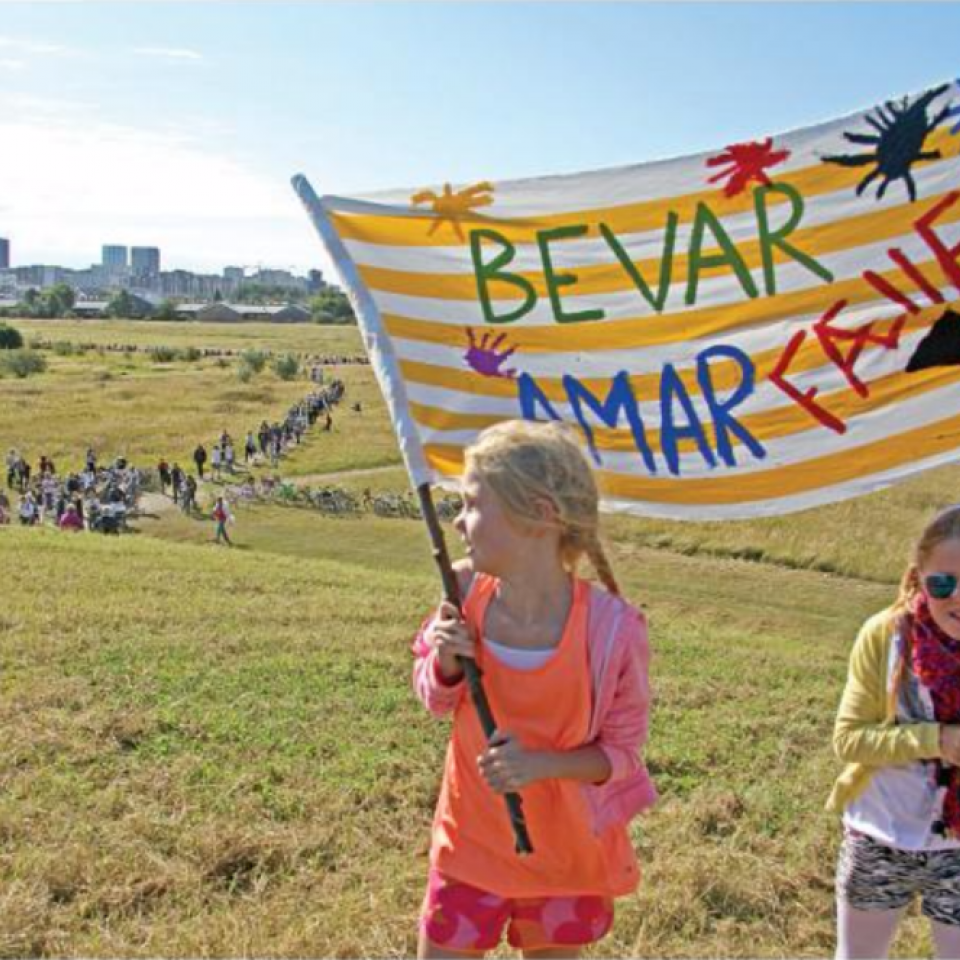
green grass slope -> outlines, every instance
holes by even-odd
[[[438,592],[419,524],[367,519],[322,522],[330,557],[349,522],[352,548],[337,561],[132,537],[115,539],[16,529],[0,531],[0,639],[3,739],[0,745],[0,956],[342,956],[410,954],[426,867],[426,848],[448,729],[425,715],[409,691],[409,636]],[[646,876],[639,894],[623,902],[613,934],[596,955],[736,956],[822,955],[832,949],[832,864],[839,830],[821,808],[836,768],[828,741],[851,636],[862,617],[886,601],[890,586],[742,561],[689,557],[626,543],[612,550],[629,594],[646,605],[652,629],[656,702],[648,759],[664,799],[634,830]],[[921,948],[917,924],[909,924],[900,942],[908,956]],[[392,523],[389,570],[375,557]],[[536,842],[555,842],[546,826],[531,824]]]

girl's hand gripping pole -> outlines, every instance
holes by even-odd
[[[422,514],[426,523],[432,546],[433,555],[439,569],[443,583],[444,597],[462,614],[461,600],[458,581],[447,552],[444,535],[433,503],[429,484],[425,483],[417,487]],[[474,660],[467,658],[459,658],[482,729],[489,744],[497,728],[489,703],[482,685],[482,674]],[[518,793],[511,792],[504,795],[515,839],[515,849],[518,854],[527,854],[533,852],[522,807],[522,799]]]

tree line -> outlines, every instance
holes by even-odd
[[[261,305],[283,301],[302,304],[309,310],[314,321],[321,324],[356,324],[356,319],[349,301],[343,291],[335,287],[329,287],[311,297],[303,291],[292,290],[279,286],[250,283],[240,285],[235,302]],[[64,282],[42,290],[30,288],[16,305],[0,310],[0,316],[37,318],[42,319],[69,318],[75,316],[76,295],[74,289]],[[140,298],[132,296],[125,288],[111,294],[104,310],[104,316],[120,319],[149,319],[165,321],[174,321],[186,319],[178,312],[178,301],[168,297],[153,307]]]

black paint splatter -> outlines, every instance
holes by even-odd
[[[960,365],[960,314],[948,309],[934,324],[930,331],[917,346],[906,367],[906,372],[910,373],[933,367]]]
[[[875,116],[866,115],[865,122],[877,132],[873,134],[844,132],[844,138],[852,143],[872,146],[874,150],[870,153],[824,156],[824,162],[849,167],[876,166],[858,184],[856,191],[858,197],[876,177],[882,178],[875,197],[881,200],[888,185],[896,180],[904,180],[911,201],[916,201],[916,185],[911,174],[911,166],[920,161],[936,160],[941,157],[940,150],[924,151],[925,138],[949,115],[950,104],[945,105],[931,120],[927,116],[927,108],[933,100],[947,90],[950,85],[946,84],[927,91],[910,104],[905,96],[899,103],[888,100],[884,106],[876,107]]]

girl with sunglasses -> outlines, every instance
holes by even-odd
[[[929,919],[937,957],[960,957],[960,589],[960,505],[937,514],[918,540],[894,605],[870,618],[861,629],[850,658],[849,673],[835,725],[834,748],[846,765],[828,801],[828,808],[843,813],[844,833],[837,871],[838,959],[886,957],[905,908],[919,895],[922,913]]]

